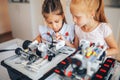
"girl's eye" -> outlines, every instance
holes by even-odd
[[[48,24],[52,24],[52,22],[48,22]]]
[[[80,19],[81,19],[81,16],[73,16],[73,18]]]
[[[77,16],[77,19],[80,19],[81,17],[82,16]]]
[[[55,23],[59,23],[58,19],[56,22],[55,20]]]

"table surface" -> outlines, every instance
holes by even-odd
[[[9,59],[13,58],[12,57],[16,57],[14,51],[6,51],[8,52],[4,52],[0,53],[1,54],[0,58],[1,56],[0,61],[5,60],[3,61],[7,61],[5,63],[9,65],[10,66],[11,66],[15,69],[21,72],[26,75],[30,78],[34,80],[36,80],[43,76],[43,74],[47,73],[46,72],[42,72],[42,73],[41,75],[38,70],[38,73],[25,70],[24,68],[20,67],[16,67],[16,65],[14,66],[15,63],[10,61]],[[17,47],[21,47],[23,42],[23,40],[19,39],[15,39],[8,41],[0,44],[0,49],[16,49]],[[115,66],[114,73],[114,74],[111,80],[119,80],[120,74],[120,70],[119,72],[120,68],[120,64],[118,61]],[[42,70],[43,69],[44,71],[48,66],[50,64],[56,63],[54,62],[52,63],[50,63],[46,65],[47,67],[43,67],[39,70]],[[2,71],[4,75],[4,72],[5,72],[3,68],[1,68],[1,65],[0,68],[1,70],[0,71]],[[0,79],[9,80],[4,78],[6,77],[1,78],[1,77],[0,75]],[[14,58],[12,59],[14,62],[15,59],[19,59],[18,58]],[[57,57],[54,61],[59,60]],[[65,56],[63,53],[62,56]],[[20,64],[18,65],[20,66]],[[23,71],[25,72],[22,72]],[[41,76],[38,76],[39,75]]]
[[[64,54],[60,53],[59,55],[55,56],[56,57],[51,60],[53,61],[48,62],[47,60],[43,60],[47,62],[46,63],[42,65],[38,66],[40,67],[34,67],[38,69],[35,71],[31,71],[26,69],[25,66],[26,65],[20,64],[16,64],[16,61],[20,61],[22,59],[16,55],[15,56],[15,52],[11,51],[10,52],[6,52],[6,54],[11,52],[12,53],[14,54],[14,55],[10,57],[6,57],[6,59],[4,59],[4,63],[11,67],[12,68],[18,71],[27,76],[31,79],[34,80],[38,80],[39,79],[45,74],[56,66],[57,66],[57,64],[61,62],[63,60],[69,56],[76,51],[75,50],[74,48],[70,48],[66,46],[64,47],[66,48],[62,48],[62,52],[64,53],[68,53],[69,54]],[[23,41],[18,39],[14,39],[16,40],[12,40],[11,42],[4,43],[0,45],[1,48],[4,49],[11,49],[9,48],[13,49],[19,47],[21,47],[21,45]],[[6,46],[7,44],[7,48]]]
[[[15,49],[20,46],[21,46],[21,45],[23,41],[23,40],[16,38],[18,39],[14,39],[1,43],[0,44],[0,50],[3,49]],[[7,70],[5,69],[6,68],[0,65],[0,80],[10,80]],[[0,52],[0,62],[5,59],[11,56],[15,55],[14,51],[7,51],[5,52]]]

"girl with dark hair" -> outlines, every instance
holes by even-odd
[[[47,37],[47,34],[46,36],[43,34],[50,33],[54,38],[55,36],[56,40],[64,40],[66,45],[66,46],[73,47],[74,47],[73,43],[74,37],[74,25],[68,25],[66,22],[65,15],[63,10],[62,5],[60,1],[61,0],[44,0],[42,7],[42,14],[44,18],[47,25],[48,26],[39,26],[39,31],[40,35],[37,36],[36,40],[39,42],[41,42],[43,38],[44,39],[48,41],[50,41],[49,39],[51,38]]]

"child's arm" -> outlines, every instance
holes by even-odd
[[[119,53],[118,48],[117,44],[114,38],[113,33],[112,33],[107,37],[106,36],[105,40],[107,44],[109,47],[106,51],[107,52],[106,55],[109,56],[115,56]],[[119,55],[120,55],[120,54],[119,54]]]
[[[41,38],[39,34],[32,42],[29,46],[29,48],[33,48],[34,47],[39,43],[41,42]]]
[[[37,40],[40,44],[41,41],[41,36],[39,34],[33,41]]]
[[[65,41],[66,45],[77,49],[79,45],[79,41],[77,36],[75,34],[75,37],[73,43],[68,42],[70,41]]]

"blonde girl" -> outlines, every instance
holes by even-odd
[[[89,41],[94,43],[98,43],[102,45],[106,45],[107,46],[106,55],[109,56],[116,56],[114,55],[118,54],[118,47],[116,43],[110,26],[108,25],[107,20],[104,13],[104,0],[71,0],[70,6],[70,10],[73,17],[73,19],[76,25],[75,28],[75,32],[77,36],[77,39],[75,41],[75,45],[77,48],[80,43],[79,43],[81,39],[85,39]]]

